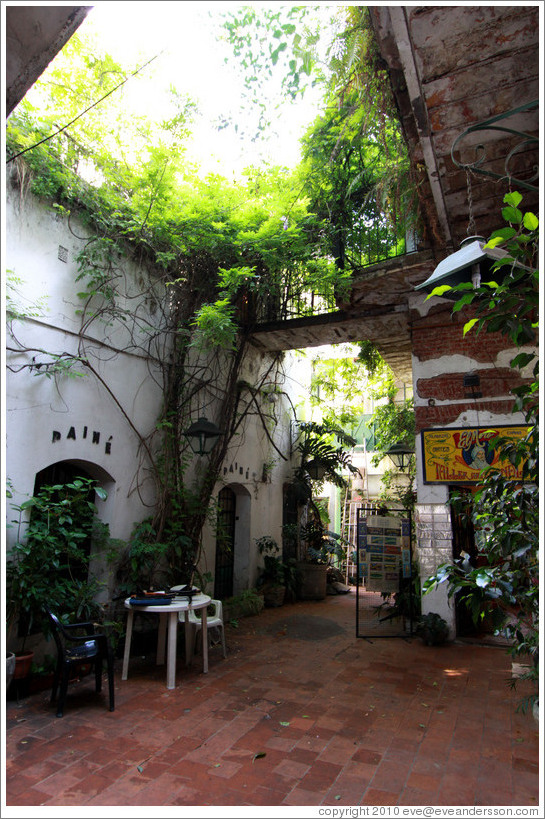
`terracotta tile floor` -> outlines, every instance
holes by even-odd
[[[166,690],[164,669],[155,667],[153,655],[132,658],[128,681],[122,682],[118,661],[115,712],[107,711],[105,694],[94,695],[92,676],[70,686],[64,718],[57,719],[46,692],[6,703],[6,806],[261,806],[307,806],[314,816],[319,806],[539,806],[539,734],[534,717],[516,712],[517,695],[508,686],[512,663],[504,648],[461,643],[436,648],[424,646],[418,638],[369,640],[355,637],[355,592],[346,595],[270,609],[227,628],[228,659],[223,659],[220,646],[211,647],[209,673],[202,674],[199,657],[188,670],[179,659],[176,690]]]

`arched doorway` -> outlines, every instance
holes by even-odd
[[[250,579],[250,534],[251,496],[246,487],[240,484],[234,483],[223,488],[218,495],[218,506],[214,588],[214,598],[225,599],[239,593],[248,587]]]
[[[33,494],[37,495],[45,486],[63,486],[72,483],[79,478],[91,479],[89,472],[82,466],[70,462],[62,461],[50,465],[36,474],[34,485]],[[90,536],[79,542],[78,546],[83,554],[82,560],[72,564],[69,569],[63,570],[69,578],[80,581],[86,581],[88,576],[88,568],[92,545],[92,540]],[[78,513],[92,521],[93,513],[92,508],[86,504],[94,504],[95,498],[95,493],[92,488]]]
[[[93,462],[77,459],[54,462],[35,474],[33,494],[39,492],[43,487],[61,485],[73,482],[76,478],[94,479],[107,495],[106,500],[98,499],[95,492],[91,491],[88,498],[89,502],[96,505],[96,518],[108,526],[114,518],[115,506],[115,481],[111,474]],[[97,599],[103,602],[108,601],[110,594],[109,586],[111,572],[109,551],[105,546],[104,539],[92,537],[80,545],[87,559],[81,567],[71,567],[72,576],[83,583],[91,576],[100,580],[101,587],[97,594]]]

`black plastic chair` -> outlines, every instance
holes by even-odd
[[[114,661],[113,652],[106,634],[95,631],[95,624],[88,622],[77,623],[68,625],[62,623],[52,612],[47,611],[58,654],[52,689],[51,701],[53,705],[59,688],[59,694],[57,704],[57,717],[62,717],[71,669],[83,663],[90,663],[94,666],[95,678],[95,689],[98,694],[102,688],[102,674],[103,660],[106,659],[109,691],[109,710],[114,712]]]

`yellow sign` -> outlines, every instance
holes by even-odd
[[[496,427],[475,427],[432,429],[422,429],[423,477],[424,483],[478,483],[481,479],[483,470],[489,466],[497,467],[508,480],[518,480],[522,479],[522,472],[506,460],[501,460],[498,453],[491,444],[492,439],[500,435],[513,441],[519,440],[527,434],[529,427],[523,426],[500,426]]]

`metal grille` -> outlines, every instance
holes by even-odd
[[[233,595],[234,545],[236,517],[236,495],[230,488],[226,487],[220,491],[218,498],[218,508],[216,554],[214,586],[214,598],[222,600]]]
[[[381,505],[377,502],[373,501],[364,501],[360,498],[356,499],[350,499],[346,498],[343,511],[343,521],[341,529],[341,533],[346,539],[349,545],[347,549],[346,564],[343,566],[346,582],[356,586],[357,568],[357,543],[358,517],[359,511],[363,506],[367,510],[367,514],[377,514]]]
[[[407,510],[400,508],[382,508],[379,513],[375,507],[363,506],[357,510],[357,557],[356,636],[368,638],[389,637],[406,637],[413,634],[413,599],[412,592],[414,580],[412,569],[412,517]]]

